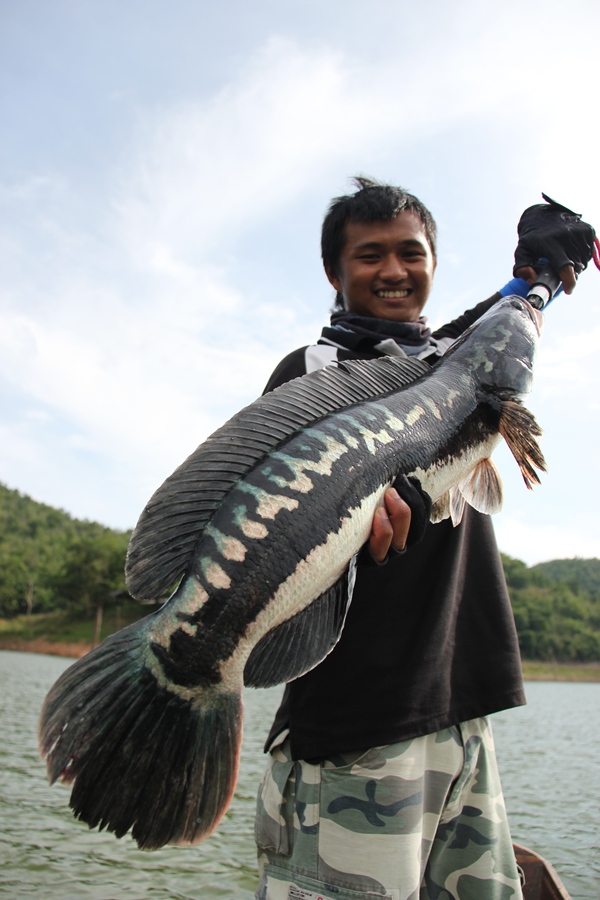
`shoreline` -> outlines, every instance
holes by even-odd
[[[83,641],[75,642],[58,641],[56,642],[41,638],[33,639],[0,639],[0,650],[51,655],[67,658],[78,659],[82,657],[92,649],[92,643]]]
[[[523,675],[525,681],[546,681],[591,683],[600,682],[600,662],[581,663],[575,662],[547,662],[536,660],[523,660]],[[78,660],[93,648],[91,642],[80,641],[78,642],[52,641],[43,638],[27,639],[0,639],[0,650],[51,655]]]
[[[600,662],[590,662],[586,663],[574,662],[548,662],[536,660],[522,660],[524,681],[589,682],[587,683],[600,682]]]

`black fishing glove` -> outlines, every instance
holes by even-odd
[[[411,510],[411,522],[406,542],[405,549],[409,549],[421,541],[425,534],[426,528],[429,521],[432,507],[432,501],[430,495],[424,491],[418,479],[412,476],[399,475],[392,485],[396,490],[401,498],[407,503]],[[391,548],[394,553],[401,553],[405,551],[395,551]]]
[[[358,560],[361,565],[374,566],[384,566],[390,558],[401,556],[409,549],[421,541],[424,536],[430,516],[432,505],[432,501],[430,497],[422,488],[420,483],[416,477],[412,476],[399,475],[391,486],[395,488],[402,500],[406,502],[411,511],[411,520],[405,546],[402,550],[397,550],[391,545],[385,558],[379,562],[371,553],[369,540],[363,547],[359,555]]]
[[[582,221],[580,215],[554,201],[542,193],[545,203],[532,206],[524,211],[518,224],[519,241],[515,253],[515,265],[512,273],[516,276],[517,270],[524,266],[539,267],[539,259],[546,259],[557,274],[564,265],[572,265],[577,276],[585,269],[593,254],[595,231],[591,225]]]

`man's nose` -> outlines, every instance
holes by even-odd
[[[394,254],[390,254],[384,258],[380,271],[380,276],[385,279],[391,281],[399,281],[407,276],[407,269],[402,259]]]

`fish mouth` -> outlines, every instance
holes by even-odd
[[[525,298],[519,298],[519,304],[515,303],[514,306],[519,306],[528,314],[536,329],[537,335],[540,336],[542,331],[544,319],[542,313]]]

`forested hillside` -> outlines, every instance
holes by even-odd
[[[74,617],[96,615],[96,634],[100,633],[103,610],[121,604],[127,595],[123,571],[129,533],[112,530],[97,523],[74,519],[65,512],[40,503],[0,483],[0,617],[11,620],[20,615],[65,611]],[[600,559],[555,560],[529,568],[521,561],[503,555],[503,561],[523,655],[526,659],[561,661],[600,661]]]
[[[586,559],[574,558],[572,559],[559,559],[541,563],[532,567],[532,571],[540,573],[556,582],[564,582],[589,594],[596,597],[600,597],[600,559]]]
[[[126,592],[123,568],[129,533],[112,530],[94,522],[76,520],[65,512],[40,503],[0,483],[0,616],[4,617],[61,610],[84,613],[110,605]]]
[[[595,585],[590,575],[600,564],[600,560],[556,560],[528,568],[523,562],[503,555],[503,563],[519,636],[522,655],[527,659],[566,661],[600,661],[600,592],[587,590],[582,585]],[[552,575],[565,572],[565,581]]]

